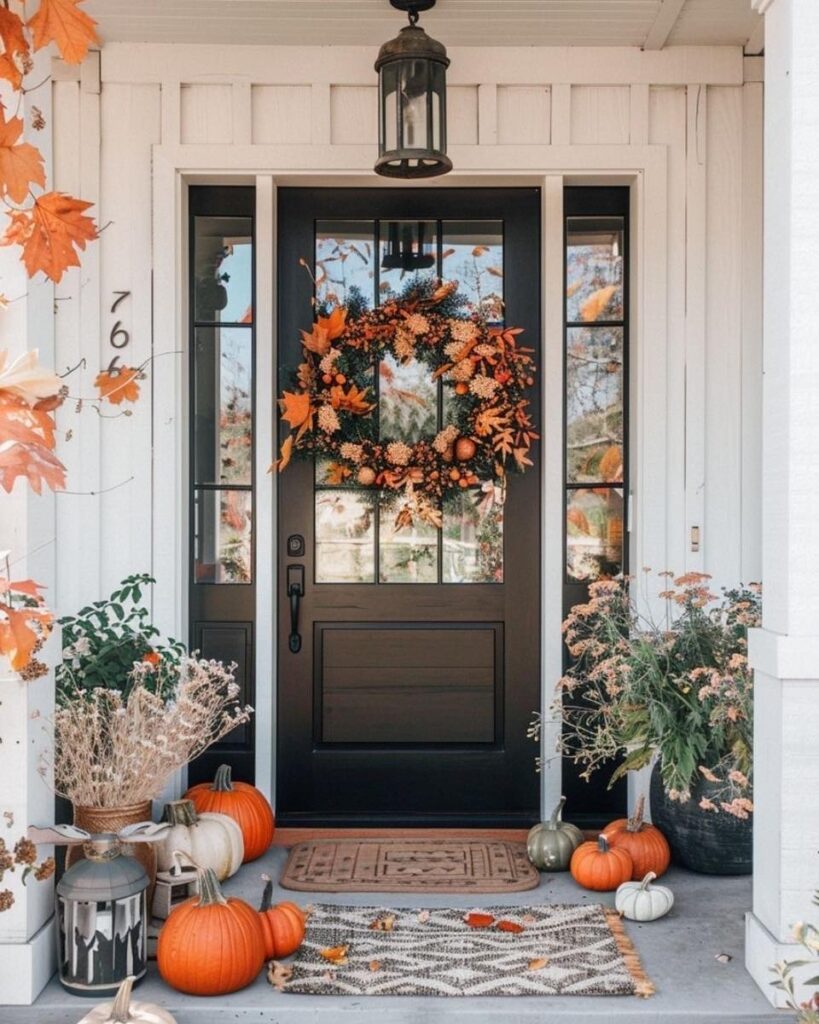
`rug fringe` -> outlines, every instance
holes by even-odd
[[[625,931],[621,916],[615,908],[603,907],[604,912],[608,925],[627,968],[635,984],[635,994],[643,998],[647,998],[655,994],[655,987],[645,973],[639,956],[631,940]]]

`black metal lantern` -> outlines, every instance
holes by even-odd
[[[381,268],[387,270],[401,270],[408,273],[430,268],[435,265],[436,258],[427,246],[425,238],[425,222],[393,222],[388,224],[385,250],[381,262]]]
[[[393,7],[408,13],[410,24],[402,29],[398,36],[381,47],[374,67],[379,74],[379,156],[375,166],[375,172],[389,177],[404,178],[434,177],[452,170],[452,162],[446,154],[446,69],[450,64],[444,45],[429,37],[417,24],[419,13],[434,6],[436,0],[389,0]]]

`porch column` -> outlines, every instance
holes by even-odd
[[[818,921],[819,909],[811,904],[813,892],[819,888],[819,424],[819,330],[817,326],[817,265],[819,258],[819,5],[815,0],[754,0],[754,6],[765,15],[764,332],[763,440],[763,627],[751,637],[750,656],[755,672],[755,783],[753,912],[746,919],[746,966],[774,1005],[785,1005],[780,993],[771,987],[771,965],[782,959],[804,959],[806,951],[792,942],[792,928],[797,921]],[[799,973],[805,979],[817,973],[815,963]]]
[[[50,740],[45,728],[54,706],[54,671],[28,684],[12,671],[7,660],[0,655],[0,836],[10,849],[25,833],[28,825],[54,821],[54,797],[38,771],[43,750]],[[0,989],[3,1004],[30,1005],[56,970],[53,881],[38,882],[31,878],[24,887],[19,866],[14,873],[5,872],[0,889],[11,893],[14,902],[10,909],[0,912]],[[9,553],[12,580],[31,578],[45,586],[46,603],[53,609],[55,597],[55,495],[45,487],[41,496],[34,493],[26,481],[18,478],[10,496],[0,489],[0,551]],[[21,261],[19,247],[0,247],[0,291],[10,303],[0,311],[0,348],[8,350],[12,360],[25,350],[39,349],[41,365],[54,368],[54,287],[41,273],[30,282]],[[47,84],[24,95],[20,112],[26,122],[25,140],[39,147],[45,161],[47,180],[51,181],[51,87]],[[49,82],[50,52],[37,53],[30,80]],[[60,643],[55,632],[38,658],[51,665]],[[39,106],[47,126],[37,133],[31,129],[31,106]],[[16,99],[0,90],[0,100],[6,104],[7,118],[16,111]],[[42,857],[52,852],[40,847]],[[5,556],[0,571],[5,576]]]

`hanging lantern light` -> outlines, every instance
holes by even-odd
[[[452,169],[452,162],[446,154],[446,69],[450,64],[444,45],[429,37],[417,24],[420,12],[432,8],[436,0],[390,0],[392,6],[409,14],[409,25],[403,28],[397,37],[382,46],[375,64],[379,77],[379,156],[374,168],[376,172],[385,176],[410,179],[443,175]]]
[[[424,223],[400,222],[393,221],[388,224],[386,247],[381,260],[381,268],[387,270],[401,270],[407,272],[412,272],[428,269],[436,264],[435,256],[428,247],[425,239],[426,227]]]

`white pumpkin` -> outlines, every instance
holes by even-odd
[[[672,891],[664,886],[652,886],[651,882],[658,876],[653,872],[648,872],[640,882],[628,881],[618,887],[615,897],[615,906],[618,912],[630,920],[645,922],[656,920],[669,912],[675,902]]]
[[[82,1018],[79,1024],[176,1024],[175,1018],[160,1006],[148,1003],[131,1001],[131,991],[135,978],[131,975],[121,984],[114,1001],[97,1006]]]
[[[174,851],[184,854],[200,868],[212,868],[220,882],[232,876],[242,864],[244,853],[244,842],[240,826],[231,816],[213,812],[197,813],[191,800],[180,800],[167,803],[162,818],[169,823],[170,827],[157,847],[157,865],[159,870],[168,871],[174,866]]]

